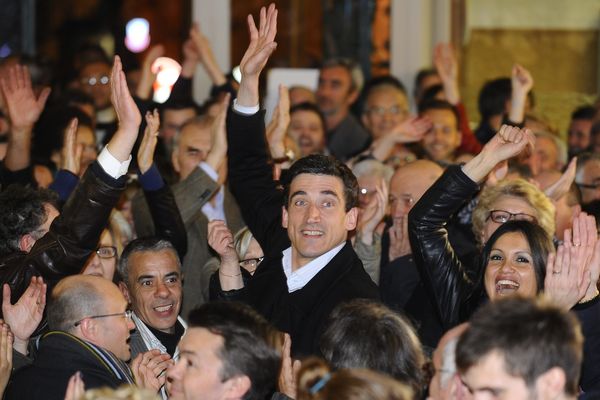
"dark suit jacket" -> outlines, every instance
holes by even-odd
[[[32,365],[23,368],[15,373],[6,391],[5,399],[12,400],[63,400],[70,377],[78,371],[82,372],[82,378],[87,389],[102,387],[106,386],[115,388],[128,382],[118,378],[103,360],[99,358],[78,340],[67,334],[53,334],[43,338],[40,344],[40,348],[36,358]]]
[[[243,301],[251,305],[279,329],[290,333],[292,340],[292,351],[296,354],[318,354],[318,342],[327,318],[334,307],[342,302],[356,298],[378,298],[378,289],[366,272],[349,242],[337,254],[305,287],[292,293],[288,293],[287,281],[282,266],[282,251],[291,245],[287,232],[281,225],[281,207],[283,203],[282,193],[272,179],[272,171],[268,161],[267,147],[265,142],[263,113],[245,117],[230,110],[227,123],[229,150],[228,156],[230,187],[240,206],[244,219],[263,250],[265,258],[248,284],[241,291],[221,292],[224,297]]]
[[[201,210],[208,200],[215,194],[219,187],[201,168],[197,168],[186,179],[172,186],[172,190],[187,232],[187,253],[182,263],[183,275],[183,298],[181,314],[185,320],[190,311],[208,300],[208,289],[210,277],[214,270],[204,266],[213,255],[207,241],[208,234],[207,230],[208,220]],[[133,213],[136,230],[139,236],[146,236],[154,234],[154,228],[144,196],[140,194],[133,199]],[[225,191],[224,206],[225,214],[229,228],[235,233],[244,226],[240,211],[231,194],[226,187]]]

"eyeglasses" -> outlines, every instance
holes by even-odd
[[[404,116],[408,114],[408,110],[402,108],[398,106],[392,106],[388,108],[383,107],[379,107],[375,106],[377,107],[372,107],[367,110],[368,113],[380,116],[382,116],[386,114],[390,114],[395,116],[398,115]]]
[[[117,251],[116,247],[112,246],[101,246],[103,247],[99,247],[96,251],[96,254],[101,258],[105,259],[112,258],[116,256]]]
[[[131,310],[126,310],[126,311],[119,313],[108,314],[92,316],[86,317],[79,320],[74,323],[75,327],[79,326],[83,320],[88,319],[96,319],[109,317],[118,316],[124,317],[127,319],[131,320],[132,318],[133,311]]]
[[[96,76],[89,77],[85,77],[81,79],[81,83],[90,86],[101,85],[103,86],[108,84],[110,80],[109,76],[103,75],[105,76],[95,77]]]
[[[264,256],[263,257],[253,258],[246,259],[239,262],[240,267],[244,268],[250,271],[251,272],[257,268],[263,260]]]
[[[510,220],[523,220],[531,222],[537,222],[536,217],[525,213],[511,213],[507,211],[501,210],[492,210],[489,214],[488,218],[497,223],[502,224],[507,222]]]

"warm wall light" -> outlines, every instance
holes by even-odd
[[[157,74],[154,86],[154,94],[153,98],[156,103],[164,103],[169,98],[173,84],[177,81],[181,71],[181,65],[173,59],[166,57],[160,57],[156,59],[151,68],[153,73]]]
[[[146,19],[142,18],[134,18],[127,23],[126,27],[126,31],[125,44],[128,49],[134,53],[138,53],[143,51],[150,45],[149,23]]]

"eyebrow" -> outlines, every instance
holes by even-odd
[[[339,199],[339,197],[337,193],[335,191],[331,190],[323,190],[319,193],[322,195],[325,195],[332,196],[338,199]],[[294,198],[295,196],[306,195],[307,195],[306,191],[301,190],[295,192],[290,195],[290,200]]]
[[[200,149],[192,146],[187,146],[186,152],[187,151],[200,151]]]
[[[137,280],[139,282],[146,279],[153,279],[158,277],[155,275],[142,275],[138,277]],[[165,275],[165,277],[170,277],[175,276],[179,277],[180,276],[179,272],[174,271]]]
[[[180,355],[190,355],[195,356],[197,355],[196,352],[189,350],[180,350]]]

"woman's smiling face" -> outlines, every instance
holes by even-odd
[[[491,301],[504,296],[511,296],[517,294],[523,297],[534,297],[537,292],[537,281],[530,246],[525,236],[519,232],[508,232],[498,238],[492,247],[490,253],[487,263],[484,280],[486,292]]]

